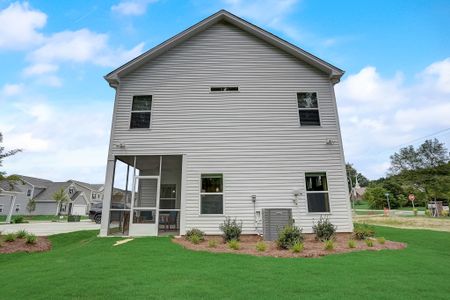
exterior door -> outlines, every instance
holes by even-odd
[[[132,194],[132,212],[130,218],[130,222],[129,235],[134,236],[158,236],[159,209],[160,187],[160,176],[136,176],[134,179]]]

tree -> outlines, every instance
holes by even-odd
[[[63,203],[66,203],[70,200],[64,191],[65,190],[61,188],[60,190],[56,192],[52,195],[52,199],[56,201],[57,202],[58,212],[58,216],[60,216],[61,208]]]
[[[4,158],[14,155],[19,152],[21,151],[21,149],[17,149],[6,151],[5,152],[5,147],[2,146],[1,143],[3,143],[3,137],[2,133],[0,133],[0,167],[2,167],[2,163]],[[0,170],[0,181],[4,180],[8,182],[12,189],[14,183],[21,180],[19,176],[15,175],[11,175],[7,176],[5,172]]]
[[[349,192],[351,192],[356,183],[356,178],[357,176],[357,181],[360,187],[364,187],[368,186],[369,182],[369,180],[363,175],[356,170],[351,163],[346,163],[346,169],[348,186]]]
[[[399,174],[404,171],[416,170],[420,169],[437,167],[446,163],[450,160],[450,157],[447,149],[444,144],[435,139],[431,140],[427,140],[416,149],[411,145],[400,149],[399,153],[395,153],[390,157],[391,161],[391,166],[389,170],[391,174]]]
[[[36,207],[36,203],[35,199],[30,198],[27,204],[26,208],[30,215],[33,211],[35,211]]]
[[[387,200],[385,195],[388,191],[386,189],[379,185],[374,185],[376,186],[369,186],[366,190],[363,196],[363,200],[367,201],[370,208],[375,209],[382,209],[387,206]]]

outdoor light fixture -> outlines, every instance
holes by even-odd
[[[294,197],[293,201],[295,205],[298,205],[298,198],[301,194],[302,196],[302,194],[299,189],[294,189],[292,192],[294,196]]]

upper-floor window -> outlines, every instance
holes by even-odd
[[[330,212],[327,178],[326,173],[306,173],[305,176],[308,212],[323,213]]]
[[[320,126],[320,121],[317,94],[316,92],[301,92],[297,94],[298,105],[300,124],[302,126]]]
[[[92,199],[96,199],[97,195],[98,194],[94,193],[92,195]]]
[[[31,188],[30,190],[29,188],[27,191],[27,197],[30,197],[32,192]]]
[[[141,128],[150,128],[151,115],[152,101],[152,95],[144,95],[142,96],[133,96],[133,99],[131,113],[130,129]]]
[[[73,187],[69,187],[68,192],[69,194],[73,194],[74,192],[74,188]]]
[[[223,174],[201,174],[201,180],[200,207],[201,214],[223,214]]]

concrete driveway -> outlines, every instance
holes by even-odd
[[[39,236],[45,236],[62,233],[65,233],[83,230],[100,230],[100,225],[90,221],[91,220],[83,220],[80,222],[58,222],[36,221],[28,223],[18,224],[4,224],[0,225],[0,232],[3,234],[14,232],[22,229]]]

